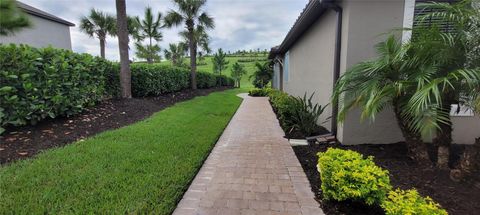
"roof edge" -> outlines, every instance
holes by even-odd
[[[277,55],[286,53],[297,41],[318,19],[327,9],[326,3],[336,1],[334,0],[310,0],[289,31],[280,45],[272,48],[269,54],[269,58],[272,59]]]
[[[18,1],[16,1],[17,7],[24,11],[26,13],[35,16],[39,17],[55,22],[66,25],[71,27],[75,26],[75,24],[70,22],[51,14],[34,7]]]

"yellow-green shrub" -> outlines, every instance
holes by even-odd
[[[253,97],[262,97],[269,96],[269,94],[273,91],[274,91],[273,89],[269,88],[257,88],[253,89],[249,91],[249,95]]]
[[[376,166],[372,157],[365,158],[359,153],[349,150],[330,148],[326,152],[318,153],[319,160],[317,165],[321,178],[323,195],[326,200],[333,200],[342,201],[346,200],[361,201],[369,205],[376,204],[380,204],[385,199],[386,195],[391,188],[388,171]]]
[[[421,197],[418,192],[414,189],[404,191],[406,190],[397,189],[389,192],[387,199],[380,205],[385,211],[386,215],[446,215],[448,214],[445,210],[441,208],[439,204],[434,202],[431,198],[427,197]]]

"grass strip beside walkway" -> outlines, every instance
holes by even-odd
[[[170,214],[193,178],[238,107],[242,100],[236,96],[239,90],[228,90],[180,103],[157,113],[141,122],[119,129],[102,133],[87,140],[42,153],[35,158],[14,163],[0,168],[0,214],[60,214],[111,213],[115,214],[151,212],[157,214]]]

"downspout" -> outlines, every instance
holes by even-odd
[[[341,52],[342,27],[343,15],[343,10],[341,6],[334,2],[336,0],[327,0],[325,3],[327,7],[335,11],[337,16],[336,17],[336,23],[337,21],[336,30],[335,48],[334,59],[333,84],[332,95],[336,84],[340,76]],[[333,136],[337,137],[338,123],[338,114],[339,110],[338,99],[332,101],[332,109],[331,128],[331,132]],[[319,0],[321,4],[325,0]]]

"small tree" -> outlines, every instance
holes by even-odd
[[[0,3],[0,36],[4,36],[12,34],[24,28],[31,26],[31,23],[23,12],[18,9],[16,4],[14,0],[2,0]]]
[[[265,88],[272,79],[273,75],[273,70],[272,66],[270,62],[266,62],[262,64],[258,62],[255,64],[256,70],[250,77],[250,81],[253,77],[253,81],[252,83],[255,87],[260,88]]]
[[[170,43],[169,45],[169,49],[164,50],[165,58],[171,61],[172,65],[176,66],[180,66],[182,65],[184,56],[187,49],[187,45],[181,42],[177,44]]]
[[[106,37],[109,35],[116,36],[116,30],[115,23],[116,25],[116,20],[114,16],[95,9],[91,9],[90,14],[81,18],[80,23],[80,30],[87,34],[91,37],[98,37],[100,44],[100,53],[102,58],[105,58],[105,53]]]
[[[213,69],[214,73],[221,75],[222,71],[226,69],[229,62],[226,59],[226,55],[221,48],[219,49],[218,49],[217,53],[214,54],[212,60],[213,65]]]
[[[160,61],[160,54],[161,49],[159,45],[154,43],[162,40],[163,36],[160,30],[162,26],[161,20],[162,18],[162,14],[158,13],[154,15],[151,7],[146,7],[144,14],[144,19],[140,20],[137,16],[135,20],[138,30],[138,31],[134,36],[137,41],[135,44],[137,50],[136,54],[138,58],[146,59],[149,64],[153,63],[153,61]],[[141,43],[147,38],[149,44],[145,45]]]
[[[233,65],[231,73],[231,77],[234,79],[235,83],[235,87],[236,87],[240,88],[241,86],[240,85],[242,77],[242,76],[246,74],[246,71],[243,65],[242,65],[237,62],[236,61]]]

